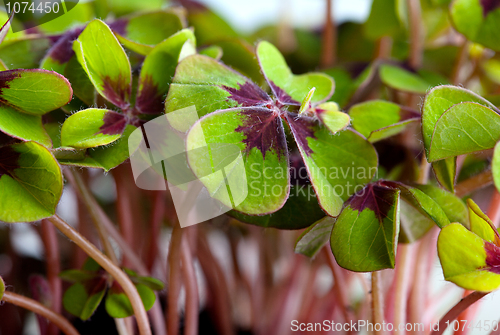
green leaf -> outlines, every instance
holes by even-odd
[[[51,44],[49,37],[37,35],[35,36],[31,35],[27,35],[22,37],[11,39],[7,38],[0,46],[0,57],[10,68],[19,69],[24,69],[37,68],[39,65],[41,60],[45,55]]]
[[[427,94],[425,98],[422,110],[422,134],[427,157],[428,161],[431,162],[429,158],[429,152],[436,124],[442,115],[454,105],[464,102],[474,102],[495,110],[496,107],[486,100],[478,95],[470,91],[460,87],[447,85],[432,88]]]
[[[465,223],[467,222],[468,214],[467,208],[464,202],[458,197],[454,194],[434,185],[426,185],[414,184],[413,186],[417,188],[428,196],[437,203],[446,215],[450,222],[458,222]]]
[[[430,145],[428,159],[430,162],[446,158],[493,148],[500,137],[500,117],[495,111],[480,104],[472,102],[463,102],[455,105],[449,108],[439,119],[436,123]]]
[[[140,276],[134,271],[127,268],[124,268],[124,272],[129,276],[134,283],[142,284],[146,286],[155,291],[159,291],[163,290],[165,286],[163,282],[153,277],[141,276]]]
[[[454,188],[456,177],[456,157],[451,157],[443,160],[439,160],[431,163],[435,176],[440,185],[449,191],[454,193]]]
[[[13,17],[14,11],[13,11],[10,16],[0,29],[0,44],[2,43],[9,31],[11,25],[11,21]]]
[[[399,190],[376,185],[370,184],[347,201],[333,228],[331,235],[331,249],[339,265],[344,268],[352,271],[363,272],[375,271],[388,268],[394,268],[399,230]]]
[[[230,211],[227,214],[243,222],[263,227],[270,227],[280,229],[302,229],[308,227],[315,222],[320,219],[325,215],[319,205],[313,188],[310,184],[306,185],[298,184],[292,184],[290,188],[290,194],[284,206],[276,212],[267,215],[257,216],[246,215],[236,211]],[[300,173],[300,170],[294,169],[295,172]]]
[[[105,303],[106,310],[111,317],[116,318],[123,318],[135,315],[130,301],[119,285],[115,281],[113,285],[110,289],[106,298]],[[140,296],[146,310],[151,309],[154,304],[156,297],[155,293],[148,287],[142,284],[135,284],[136,288]]]
[[[336,219],[328,216],[318,221],[311,226],[303,232],[297,240],[295,244],[295,253],[299,253],[311,258],[315,256],[328,241],[335,223]]]
[[[222,57],[219,58],[227,65],[253,80],[256,83],[260,85],[264,83],[264,78],[254,51],[254,46],[241,38],[224,38],[219,40],[214,40],[212,43],[222,49]]]
[[[333,102],[328,102],[320,104],[314,108],[314,112],[323,125],[325,125],[330,131],[333,135],[339,131],[344,130],[348,126],[350,122],[350,118],[348,114],[341,112],[337,104]]]
[[[382,64],[380,68],[379,72],[382,82],[386,85],[397,90],[414,93],[420,94],[424,94],[433,86],[416,74],[410,72],[399,67],[385,64]]]
[[[497,84],[500,84],[500,61],[496,59],[489,59],[482,63],[481,65],[487,77],[491,80]]]
[[[103,170],[108,171],[123,163],[123,162],[129,158],[129,150],[128,139],[131,133],[137,128],[131,125],[127,125],[120,138],[108,146],[102,146],[95,148],[89,149],[88,154],[93,162],[97,162],[100,168],[105,169]]]
[[[200,50],[199,49],[199,54],[207,56],[216,60],[220,60],[223,54],[223,51],[221,47],[215,45],[211,45],[213,46],[206,47]]]
[[[405,201],[401,201],[400,217],[400,234],[398,239],[399,243],[412,243],[418,240],[426,234],[435,224],[429,217],[407,202]]]
[[[25,142],[0,148],[0,190],[0,220],[8,223],[21,222],[30,222],[49,217],[55,214],[56,207],[61,196],[63,184],[61,170],[55,159],[47,149],[34,142]]]
[[[79,27],[66,31],[62,36],[58,38],[57,42],[49,49],[43,59],[41,60],[40,67],[44,69],[54,71],[60,74],[65,74],[65,70],[68,62],[73,58],[74,52],[72,48],[73,42],[79,36],[83,29],[83,27]]]
[[[397,15],[396,14],[396,0],[374,0],[371,9],[370,14],[364,25],[364,35],[371,39],[376,40],[385,36],[394,36],[402,29]]]
[[[495,186],[499,191],[500,189],[500,146],[497,142],[494,149],[493,159],[491,165],[493,178]]]
[[[337,216],[341,211],[343,202],[372,179],[377,170],[378,159],[376,151],[370,143],[353,131],[347,130],[340,132],[333,137],[328,128],[320,126],[317,121],[305,116],[297,117],[289,113],[286,118],[304,161],[312,184],[318,197],[318,201],[325,212],[332,216]]]
[[[450,8],[451,17],[456,30],[463,34],[470,40],[485,46],[496,51],[500,51],[500,27],[499,23],[500,17],[500,9],[494,5],[489,5],[489,2],[482,2],[478,0],[454,0]]]
[[[344,107],[347,103],[354,92],[354,84],[349,73],[345,70],[341,68],[333,68],[323,71],[328,75],[334,79],[335,85],[335,90],[333,96],[328,100],[336,102],[339,106]]]
[[[73,89],[74,95],[80,99],[89,106],[94,105],[96,96],[94,87],[87,74],[80,64],[75,56],[70,59],[67,63],[64,70],[64,74],[71,84]]]
[[[153,47],[166,39],[183,28],[183,18],[179,17],[179,12],[175,10],[163,10],[159,11],[137,14],[127,18],[121,18],[110,25],[110,26],[116,34],[118,39],[126,48],[143,55],[147,55],[152,51]]]
[[[393,103],[381,100],[373,100],[353,105],[349,111],[352,121],[353,128],[362,134],[372,143],[400,133],[412,122],[419,121],[420,117],[419,113],[408,108],[403,107]]]
[[[399,189],[401,192],[401,196],[404,200],[417,209],[423,214],[427,216],[437,224],[441,228],[449,224],[450,222],[446,214],[436,201],[418,188],[416,186],[408,185],[399,182],[385,181],[384,180],[383,185],[390,187]]]
[[[311,108],[311,104],[310,103],[316,89],[314,86],[308,93],[303,100],[300,106],[299,110],[299,114],[301,114],[310,109]],[[338,111],[338,106],[337,109]]]
[[[0,275],[0,301],[2,300],[5,290],[5,284],[2,277]]]
[[[283,206],[289,194],[289,188],[288,153],[283,126],[280,118],[269,110],[257,107],[248,109],[237,109],[217,111],[202,118],[189,131],[186,143],[190,167],[198,178],[202,181],[212,197],[220,201],[225,205],[247,214],[260,215],[275,212]],[[237,157],[240,153],[243,157],[246,180],[242,180],[240,175],[242,171]],[[235,145],[240,151],[227,150],[228,144]],[[218,170],[225,166],[224,162],[232,164],[224,168],[226,177]],[[235,199],[228,193],[227,186],[229,186]],[[241,198],[245,195],[247,189],[247,195],[242,202]]]
[[[95,20],[90,22],[74,43],[73,48],[76,54],[78,60],[87,73],[90,79],[98,92],[109,101],[120,108],[124,109],[129,106],[129,100],[131,92],[131,67],[127,55],[109,27],[103,22],[99,20]]]
[[[157,45],[145,59],[141,71],[139,82],[138,94],[136,100],[136,107],[141,113],[156,114],[160,114],[165,110],[164,101],[176,69],[179,60],[195,53],[195,38],[193,32],[188,29],[184,29]]]
[[[52,147],[52,143],[50,138],[43,126],[41,116],[31,115],[22,113],[15,109],[6,105],[0,104],[0,131],[12,137],[27,141],[35,141],[47,147]]]
[[[228,23],[224,21],[221,17],[200,3],[194,2],[184,2],[183,5],[188,11],[188,22],[193,27],[200,45],[208,44],[215,40],[218,40],[228,38],[235,38],[239,36]]]
[[[435,223],[439,226],[447,225],[451,221],[467,222],[467,209],[463,201],[453,194],[433,185],[423,185],[415,184],[411,186],[417,188],[430,198],[427,198],[421,194],[417,194],[418,202],[408,199],[409,195],[407,191],[402,192],[402,196],[404,200],[401,204],[401,229],[399,241],[403,243],[411,243],[419,239],[429,231],[433,227]],[[446,221],[443,212],[448,219]]]
[[[61,130],[61,145],[67,147],[79,148],[80,149],[100,146],[109,144],[120,138],[127,124],[126,118],[121,114],[109,110],[93,108],[91,108],[76,113],[67,118],[64,123]]]
[[[77,283],[75,282],[81,283],[95,278],[99,276],[98,275],[95,271],[73,269],[69,270],[63,271],[59,273],[59,277],[64,280],[67,281]]]
[[[469,216],[470,230],[475,234],[484,240],[489,242],[498,244],[500,242],[500,238],[498,237],[498,233],[495,227],[490,219],[486,216],[472,199],[467,199],[467,202],[469,210]]]
[[[106,4],[110,11],[114,14],[120,16],[131,13],[136,13],[142,11],[156,11],[161,9],[164,4],[163,0],[144,0],[140,1],[132,0],[107,0]]]
[[[312,103],[323,102],[329,99],[333,93],[334,89],[334,83],[331,77],[323,73],[308,73],[301,75],[293,75],[284,58],[275,46],[268,42],[262,40],[257,47],[257,55],[260,65],[265,77],[269,84],[275,96],[283,103],[295,104],[300,106],[300,103],[312,88],[316,88],[315,94],[311,100]]]
[[[68,103],[72,97],[72,91],[71,86],[67,79],[57,73],[50,71],[38,69],[22,70],[19,69],[0,72],[0,85],[1,87],[0,98],[3,103],[15,108],[24,113],[35,115],[43,115]]]
[[[102,277],[96,277],[95,279],[84,283],[75,283],[67,289],[63,296],[63,305],[66,310],[73,315],[78,317],[84,321],[89,319],[98,307],[103,298],[106,291],[106,280]]]
[[[439,235],[437,244],[439,256],[445,279],[452,282],[465,289],[488,292],[496,289],[500,287],[500,276],[498,273],[498,267],[494,270],[488,267],[487,260],[488,258],[485,241],[462,225],[457,223],[452,223],[442,229]],[[498,247],[494,246],[498,252]]]
[[[181,61],[177,67],[176,73],[168,93],[165,103],[165,112],[168,113],[194,105],[200,117],[215,111],[240,106],[246,106],[245,101],[238,100],[241,94],[243,97],[248,90],[250,95],[255,92],[259,92],[259,98],[267,98],[271,103],[271,98],[247,78],[237,72],[209,57],[200,55],[194,55],[188,57]],[[185,131],[189,130],[184,121],[183,125],[174,125],[179,131]],[[252,100],[251,102],[257,101],[263,103],[259,100]]]
[[[88,149],[86,154],[83,159],[77,156],[79,158],[63,159],[59,159],[59,163],[63,165],[67,165],[102,169],[107,172],[119,165],[129,158],[129,154],[128,139],[131,133],[137,128],[131,125],[127,125],[121,137],[109,145]],[[79,155],[79,152],[74,154]]]

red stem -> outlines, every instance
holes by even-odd
[[[337,40],[336,31],[336,27],[332,17],[332,0],[326,0],[326,9],[325,13],[326,17],[326,20],[322,37],[322,45],[321,64],[323,68],[327,68],[333,66],[336,60],[335,58],[336,52],[336,38]]]
[[[52,298],[51,304],[52,310],[56,313],[61,313],[62,287],[62,282],[58,275],[61,272],[59,246],[56,230],[50,221],[46,220],[42,220],[41,225],[41,235],[45,250],[45,255],[47,271],[47,278],[51,290]],[[48,333],[52,335],[58,335],[58,330],[55,324],[51,324],[48,329]]]
[[[459,301],[452,309],[445,314],[445,315],[439,322],[438,330],[433,331],[430,335],[440,335],[444,333],[447,327],[447,322],[449,323],[454,320],[464,311],[476,302],[482,298],[489,293],[475,291]]]
[[[124,181],[127,177],[123,170],[126,166],[120,166],[111,171],[115,180],[117,196],[116,205],[117,216],[121,234],[125,241],[128,245],[134,247],[134,225],[133,216],[131,208],[132,204],[129,195],[129,191]],[[127,267],[131,266],[130,262],[126,256],[123,260],[123,265]]]
[[[182,273],[185,285],[186,295],[185,320],[185,328],[184,335],[198,335],[199,306],[199,297],[198,288],[193,259],[189,245],[185,237],[182,241],[181,251],[182,265]]]
[[[182,235],[182,231],[178,223],[173,228],[170,243],[168,258],[168,284],[167,307],[166,313],[167,327],[167,331],[169,335],[177,335],[179,331],[179,320],[178,301],[181,288],[181,278],[180,274],[181,268],[181,255]]]
[[[328,265],[331,269],[334,280],[334,289],[336,294],[340,301],[340,305],[345,322],[349,322],[352,318],[348,311],[349,305],[349,300],[347,296],[347,288],[348,286],[346,282],[341,269],[336,262],[334,257],[331,251],[328,247],[324,247],[323,249],[327,259]]]
[[[231,320],[231,315],[230,298],[228,290],[228,285],[224,273],[216,259],[214,258],[207,241],[203,234],[199,234],[197,256],[206,279],[211,301],[214,305],[215,309],[216,318],[218,322],[219,333],[222,335],[234,335],[233,324]]]
[[[155,191],[153,194],[153,208],[150,223],[149,248],[146,260],[146,266],[150,272],[153,267],[158,254],[158,239],[160,235],[162,222],[165,215],[166,201],[166,196],[164,191]]]
[[[1,300],[26,309],[31,311],[47,319],[54,324],[64,333],[68,335],[79,335],[78,331],[76,330],[70,322],[61,315],[49,309],[45,306],[38,302],[29,298],[10,292],[6,291],[3,296]]]
[[[412,278],[411,277],[411,261],[410,263],[411,255],[411,246],[407,244],[400,244],[397,257],[397,264],[395,278],[395,286],[394,319],[393,321],[395,325],[404,324],[406,321],[406,315],[409,289]],[[399,333],[405,334],[404,329]]]

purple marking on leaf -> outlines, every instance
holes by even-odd
[[[421,114],[417,112],[417,111],[413,109],[408,107],[402,106],[400,110],[400,122],[403,121],[405,121],[411,119],[419,119],[421,118]]]
[[[300,107],[301,103],[295,100],[289,95],[283,89],[276,85],[273,81],[269,81],[269,84],[274,94],[278,100],[281,104],[296,105]]]
[[[366,209],[373,211],[380,222],[387,217],[390,210],[395,205],[394,196],[397,190],[375,184],[368,184],[365,188],[359,191],[355,194],[347,201],[347,205],[352,209],[361,212]]]
[[[237,102],[240,107],[249,107],[260,106],[271,103],[272,101],[268,94],[264,92],[261,88],[252,82],[248,81],[241,85],[240,83],[239,88],[233,88],[226,86],[222,86],[223,89],[227,91],[232,94],[228,98],[233,100]]]
[[[2,92],[2,89],[11,87],[10,86],[10,81],[11,81],[17,78],[20,78],[23,70],[15,69],[14,70],[2,71],[0,71],[0,96]]]
[[[295,139],[297,143],[304,151],[309,157],[313,152],[308,143],[307,138],[315,138],[314,131],[315,133],[315,129],[318,125],[317,121],[311,117],[304,115],[299,115],[295,113],[285,112],[285,116],[288,123],[291,129]]]
[[[294,185],[301,186],[307,186],[311,184],[309,177],[306,171],[306,167],[304,161],[299,153],[296,152],[291,154],[289,159],[290,163],[290,183],[293,187]]]
[[[273,151],[278,154],[278,158],[285,157],[287,154],[287,147],[285,135],[282,122],[278,114],[266,109],[259,109],[242,110],[240,114],[245,117],[243,121],[243,125],[238,127],[236,131],[244,134],[246,138],[242,141],[246,144],[246,152],[248,153],[253,148],[257,148],[262,154],[264,159],[267,152],[269,151]]]
[[[492,11],[500,7],[500,0],[480,0],[480,3],[483,9],[483,16],[485,17]]]
[[[120,35],[125,36],[126,34],[126,28],[129,22],[129,19],[127,19],[121,18],[123,19],[119,19],[107,25],[116,33]]]
[[[486,262],[487,266],[486,270],[497,274],[500,274],[500,247],[492,243],[485,241],[484,244],[486,252]]]
[[[136,107],[140,113],[147,114],[161,114],[164,110],[164,94],[160,94],[158,90],[158,86],[154,83],[151,75],[146,75],[143,82],[143,85],[137,96],[136,101]]]
[[[10,146],[5,146],[0,148],[0,179],[4,175],[12,176],[14,170],[20,167],[18,163],[19,158],[21,154],[17,152]]]
[[[96,272],[96,277],[90,279],[83,282],[84,287],[89,297],[98,293],[106,289],[108,277],[108,276],[102,269]]]
[[[120,284],[115,280],[114,280],[110,288],[110,294],[120,294],[124,293],[124,291]]]
[[[71,58],[74,54],[72,47],[74,42],[79,36],[83,30],[83,27],[79,27],[71,30],[62,35],[52,47],[48,50],[47,56],[55,60],[61,64],[67,63]]]
[[[130,96],[131,88],[120,75],[117,80],[113,80],[109,77],[105,77],[103,80],[103,86],[102,88],[104,97],[119,108],[124,109],[128,108],[130,105],[128,101],[128,97]]]
[[[207,7],[200,3],[201,2],[190,0],[179,0],[180,5],[185,8],[190,12],[203,12],[208,10]]]
[[[127,120],[124,115],[111,111],[107,111],[103,119],[104,123],[99,129],[101,130],[97,134],[111,135],[115,135],[122,134],[127,124]]]

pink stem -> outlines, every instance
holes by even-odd
[[[448,324],[449,323],[454,320],[464,311],[476,302],[482,298],[489,293],[475,291],[459,301],[451,310],[447,312],[439,322],[438,330],[433,331],[430,335],[440,335],[444,333],[447,328]]]
[[[199,294],[193,259],[190,248],[185,237],[182,241],[181,251],[182,267],[182,271],[186,293],[185,322],[185,328],[184,335],[194,335],[198,334],[199,306]]]
[[[51,304],[52,310],[56,313],[61,313],[62,287],[62,282],[58,275],[61,271],[59,252],[59,245],[56,230],[50,221],[46,220],[42,220],[41,225],[41,230],[42,240],[44,245],[47,270],[47,278],[51,290],[52,298]],[[51,324],[48,330],[49,334],[54,335],[58,333],[57,327],[53,324]]]

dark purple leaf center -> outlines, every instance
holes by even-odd
[[[483,9],[483,16],[485,17],[492,11],[500,7],[500,0],[480,0],[481,5]]]
[[[228,98],[235,101],[242,107],[247,107],[262,106],[273,102],[271,99],[261,88],[251,81],[247,81],[242,85],[240,84],[239,88],[233,88],[226,86],[222,86],[223,89],[227,91],[232,94]]]
[[[373,211],[380,222],[387,217],[389,212],[394,205],[395,194],[397,190],[375,184],[369,184],[362,190],[353,195],[347,202],[348,206],[355,210],[361,212],[366,209]]]
[[[402,106],[400,110],[400,121],[405,121],[411,119],[417,119],[421,118],[421,114],[419,113],[415,110],[414,109],[403,106]]]
[[[103,119],[104,123],[100,128],[98,134],[111,135],[115,135],[122,134],[127,124],[127,118],[123,115],[112,111],[108,111],[105,115]]]
[[[272,90],[278,101],[282,103],[283,104],[300,106],[302,104],[301,103],[295,100],[289,95],[283,89],[276,85],[273,81],[269,81],[269,84]]]
[[[14,170],[20,167],[18,163],[19,158],[21,153],[16,152],[12,147],[8,146],[3,146],[5,147],[0,147],[0,179],[4,174],[11,176]]]
[[[120,75],[116,81],[106,76],[103,81],[103,93],[106,99],[115,105],[123,109],[128,109],[129,105],[128,98],[130,95],[131,87],[128,85],[126,80]]]
[[[51,48],[48,52],[48,56],[61,64],[67,63],[71,58],[75,54],[72,47],[75,40],[76,40],[83,30],[83,26],[79,28],[76,28],[69,31],[62,35],[57,41]]]
[[[139,112],[145,114],[161,114],[164,110],[164,99],[163,94],[160,94],[158,87],[154,82],[152,76],[148,75],[144,78],[143,86],[138,95],[136,101],[136,107]]]
[[[246,144],[246,151],[248,152],[253,148],[257,148],[262,154],[265,159],[266,152],[267,152],[272,150],[278,154],[278,158],[287,154],[286,140],[282,122],[278,113],[265,109],[258,108],[254,109],[242,110],[240,114],[245,117],[242,125],[235,130],[244,134],[246,138],[242,141]]]
[[[486,270],[498,274],[500,274],[500,247],[492,243],[488,242],[485,241],[485,248],[487,257],[486,258],[486,262],[487,266]]]
[[[285,115],[287,121],[293,133],[294,137],[296,141],[301,147],[309,157],[313,152],[309,145],[307,138],[315,138],[314,134],[314,130],[317,125],[317,121],[312,118],[308,116],[303,115],[299,116],[295,113],[287,112]]]
[[[0,74],[0,101],[5,102],[6,102],[2,97],[2,90],[4,89],[8,89],[10,86],[10,82],[15,79],[21,77],[22,70],[9,70],[7,71],[1,71]]]

